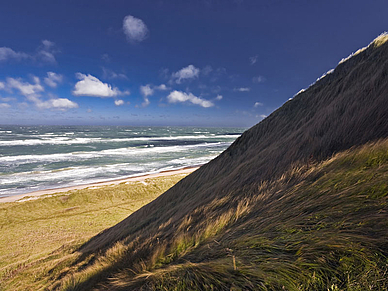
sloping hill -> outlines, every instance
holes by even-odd
[[[388,284],[386,276],[388,248],[387,197],[388,141],[381,141],[376,144],[369,144],[388,137],[388,35],[382,34],[366,48],[339,64],[335,70],[286,103],[267,118],[246,132],[221,155],[186,178],[155,200],[115,226],[99,234],[80,249],[80,258],[58,275],[52,289],[83,290],[95,289],[124,290],[190,290],[209,289],[294,290],[386,290]],[[335,153],[351,149],[330,159]]]

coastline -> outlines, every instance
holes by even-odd
[[[189,174],[199,169],[201,165],[197,165],[174,170],[168,170],[150,174],[146,174],[124,178],[117,179],[86,184],[83,184],[72,186],[67,187],[50,189],[40,190],[22,194],[3,197],[0,197],[0,203],[17,202],[20,200],[25,201],[28,200],[21,200],[24,198],[38,199],[40,196],[53,194],[57,194],[66,192],[74,190],[79,190],[87,188],[99,188],[105,186],[110,186],[115,185],[126,182],[139,182],[152,178],[175,175],[180,174]]]

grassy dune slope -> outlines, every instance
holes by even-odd
[[[158,198],[113,227],[105,230],[78,249],[83,255],[57,278],[51,288],[64,290],[115,289],[185,289],[211,288],[228,290],[232,287],[256,290],[260,288],[274,290],[285,288],[289,290],[323,290],[340,288],[346,290],[385,289],[387,224],[385,180],[362,181],[374,177],[374,168],[364,170],[363,158],[356,156],[354,163],[363,165],[357,170],[350,162],[331,167],[320,164],[337,153],[388,137],[388,35],[382,35],[351,58],[339,64],[334,71],[285,104],[264,120],[246,132],[221,155],[178,183]],[[383,176],[386,171],[383,154],[383,172],[376,173]],[[361,191],[381,193],[375,197]],[[386,140],[382,151],[386,154]],[[379,158],[371,155],[366,160]]]
[[[59,273],[51,288],[65,290],[162,290],[388,290],[388,139],[340,153],[325,161],[300,167],[292,167],[276,180],[259,182],[247,192],[242,189],[240,193],[230,193],[185,215],[171,234],[171,221],[160,226],[146,238],[119,241],[104,252],[96,252],[73,263],[72,267]],[[161,233],[170,233],[161,240]]]
[[[186,175],[178,175],[149,179],[144,182],[130,182],[94,189],[85,189],[30,201],[0,204],[0,290],[38,290],[46,286],[48,275],[53,276],[77,258],[77,253],[74,253],[83,243],[102,230],[115,224],[155,198],[172,186]]]

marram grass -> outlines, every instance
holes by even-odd
[[[183,178],[186,174],[148,179],[144,182],[128,182],[113,186],[107,186],[95,189],[84,189],[62,193],[49,197],[24,202],[0,203],[0,290],[44,290],[51,278],[67,269],[78,257],[77,249],[86,241],[103,230],[114,225],[144,205],[153,200]],[[119,244],[110,250],[112,254],[111,261],[121,252]],[[99,264],[103,266],[108,263],[103,261]]]

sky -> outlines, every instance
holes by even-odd
[[[0,124],[39,125],[109,125],[148,126],[212,126],[249,127],[259,122],[295,95],[299,90],[307,87],[323,74],[336,66],[340,60],[358,49],[367,45],[377,36],[388,29],[388,0],[362,1],[358,0],[326,1],[290,0],[186,0],[155,1],[76,0],[48,1],[2,0],[0,12]]]

